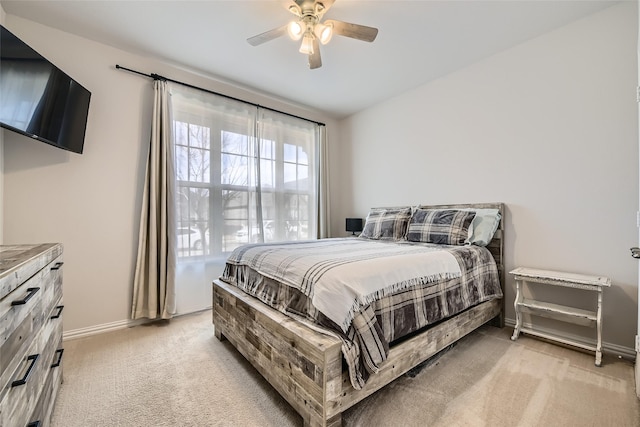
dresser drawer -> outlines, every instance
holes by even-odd
[[[54,358],[54,363],[50,368],[38,401],[27,423],[35,425],[39,427],[48,427],[58,389],[62,381],[62,360],[63,354],[62,341],[61,339],[57,346],[56,354]]]
[[[54,308],[49,312],[43,326],[37,331],[31,344],[19,359],[17,368],[12,370],[9,380],[0,392],[0,426],[17,426],[26,425],[31,422],[38,404],[42,397],[42,392],[49,378],[59,380],[61,373],[61,364],[55,366],[60,360],[59,346],[62,340],[62,317],[55,317],[58,311]],[[44,411],[35,415],[45,415]],[[56,370],[60,372],[56,376]],[[61,299],[56,302],[61,303]]]
[[[42,244],[40,245],[22,245],[0,246],[0,300],[4,299],[6,296],[63,253],[62,245],[58,244]]]
[[[62,256],[59,256],[4,298],[0,303],[0,373],[0,385],[5,386],[9,380],[9,374],[15,370],[19,361],[15,356],[24,353],[37,332],[43,327],[51,312],[58,304],[62,296]]]

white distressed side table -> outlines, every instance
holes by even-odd
[[[521,332],[595,352],[595,366],[601,366],[602,354],[602,310],[603,288],[611,286],[610,278],[599,276],[592,276],[570,273],[520,267],[509,272],[515,276],[517,293],[514,303],[516,318],[516,325],[511,339],[515,341]],[[524,283],[532,283],[572,288],[595,292],[597,297],[597,309],[593,311],[526,298],[523,295],[523,287]],[[523,312],[543,317],[551,318],[584,326],[596,327],[597,335],[597,342],[595,346],[589,345],[553,335],[523,326]]]

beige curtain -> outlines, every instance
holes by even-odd
[[[330,218],[329,214],[330,210],[329,195],[329,180],[328,157],[328,151],[327,132],[325,126],[318,126],[318,176],[317,185],[318,183],[317,194],[317,216],[318,220],[317,225],[318,230],[317,237],[322,238],[330,237]]]
[[[172,317],[175,312],[176,233],[175,218],[175,187],[174,156],[169,85],[166,81],[154,80],[154,101],[149,155],[147,165],[141,216],[137,261],[134,280],[134,290],[131,315],[132,319],[146,318],[153,319],[167,319]]]

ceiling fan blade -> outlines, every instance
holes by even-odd
[[[316,69],[321,67],[322,65],[320,50],[320,46],[318,41],[317,38],[314,38],[313,43],[313,47],[314,53],[309,55],[308,56],[308,64],[310,69]]]
[[[283,35],[287,32],[287,25],[270,30],[255,36],[248,38],[247,42],[253,46],[257,46],[264,43],[272,40]]]
[[[378,34],[378,30],[377,28],[333,20],[326,20],[324,24],[331,24],[333,27],[334,34],[352,38],[368,42],[373,42]]]

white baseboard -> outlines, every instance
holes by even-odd
[[[120,330],[156,321],[151,319],[141,319],[135,320],[125,319],[123,320],[97,325],[88,327],[71,330],[63,332],[63,341],[78,339],[100,334]],[[210,306],[192,313],[183,313],[173,316],[176,318],[185,315],[211,310],[212,306]]]
[[[132,320],[126,319],[122,320],[93,326],[71,330],[63,332],[63,341],[77,339],[114,331],[140,325],[151,321],[148,319]]]
[[[535,329],[548,334],[557,336],[564,339],[578,342],[579,343],[591,346],[596,346],[596,339],[591,340],[583,337],[557,330],[553,329],[536,326],[534,327],[531,323],[523,322],[524,327]],[[602,342],[603,352],[616,355],[631,360],[636,360],[636,352],[634,348],[622,346],[604,341]],[[515,327],[515,319],[507,319],[505,321],[505,327]]]

